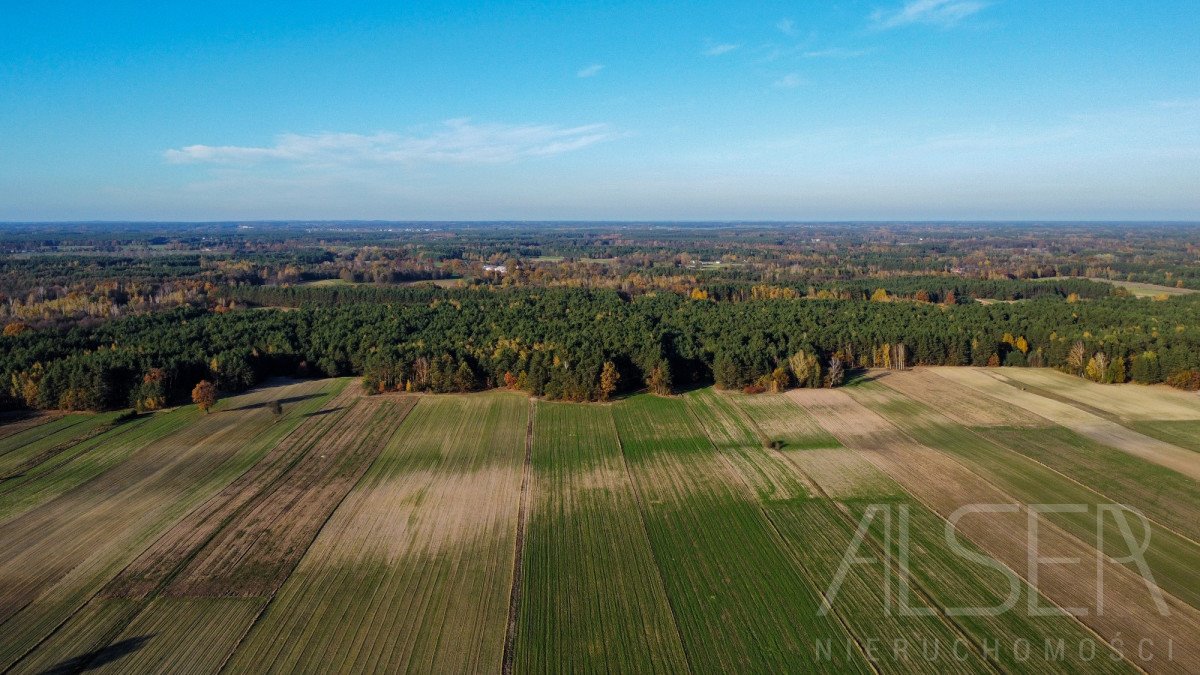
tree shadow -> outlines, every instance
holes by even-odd
[[[142,648],[155,634],[151,634],[123,640],[60,662],[43,672],[43,675],[66,675],[70,673],[78,673],[96,669],[119,660],[125,656]]]
[[[878,369],[853,369],[846,372],[845,380],[842,386],[853,386],[879,380],[887,376],[889,371]]]
[[[281,405],[293,403],[321,396],[322,394],[313,393],[309,394],[278,399],[277,400]],[[271,404],[270,400],[258,403],[249,404],[235,408],[230,408],[226,410],[229,412],[264,408]]]
[[[340,406],[332,408],[324,409],[307,413],[302,416],[307,418],[326,415],[338,411],[343,410],[345,406]]]

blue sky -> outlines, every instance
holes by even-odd
[[[898,0],[803,2],[355,3],[205,3],[4,2],[0,31],[0,220],[349,218],[414,219],[1200,219],[1200,5],[1193,0],[1146,2],[995,0]]]

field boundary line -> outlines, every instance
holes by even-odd
[[[286,576],[266,598],[261,607],[234,644],[228,651],[215,672],[220,673],[224,672],[232,658],[240,649],[244,642],[274,603],[280,591],[309,554],[313,545],[345,501],[369,475],[371,467],[378,462],[386,443],[382,449],[362,471],[360,475],[341,497],[334,507],[330,509],[320,527],[316,529],[313,536],[305,547],[304,554],[299,557]],[[404,414],[397,423],[392,436],[399,431],[399,427],[416,406],[417,402],[414,398],[413,404],[404,409]],[[372,418],[384,410],[382,405]],[[345,408],[347,412],[354,407]],[[336,422],[329,424],[331,428]]]
[[[667,588],[658,556],[649,535],[645,519],[644,505],[641,496],[640,491],[632,477],[627,456],[618,426],[615,421],[615,416],[612,412],[613,408],[609,407],[609,419],[614,431],[625,472],[625,478],[636,504],[643,535],[650,553],[653,558],[656,573],[670,612],[673,626],[688,668],[691,673],[696,672],[692,659],[679,627],[677,612]]]
[[[528,514],[528,506],[532,469],[532,454],[534,425],[537,407],[535,399],[529,398],[529,404],[525,440],[525,451],[522,470],[522,481],[516,530],[514,558],[510,591],[510,600],[505,639],[502,654],[501,672],[505,675],[510,675],[513,671],[515,660],[520,607],[523,594],[524,569],[523,562],[524,540]]]
[[[1031,585],[1025,575],[1019,573],[1006,563],[995,556],[968,535],[961,534],[984,554],[1022,580],[1026,589],[1031,589],[1070,619],[1111,649],[1110,641],[1079,617],[1069,613],[1057,602]],[[941,451],[921,443],[890,421],[880,417],[889,425],[894,428],[897,434],[905,437],[913,443],[943,455],[994,489],[1000,494],[1027,510],[1027,504],[1014,498],[1005,491],[997,487],[989,480],[979,475],[968,467],[963,466],[959,460]],[[891,473],[877,462],[873,452],[860,449],[857,445],[847,444],[839,437],[845,447],[863,456],[877,469],[892,478]],[[922,499],[893,477],[892,479],[913,499],[923,506],[941,521],[948,524],[948,520],[930,504]],[[1046,522],[1047,527],[1055,529],[1060,535],[1079,541],[1076,537],[1064,531],[1052,522]],[[1148,673],[1124,654],[1118,653],[1126,663],[1138,671],[1144,673]],[[1168,593],[1172,599],[1186,606],[1191,607]],[[837,434],[827,430],[837,438]],[[1081,542],[1086,547],[1087,543]]]
[[[941,623],[966,640],[979,657],[998,674],[1002,674],[1006,671],[985,652],[980,652],[971,635],[964,627],[947,615],[944,607],[928,594],[922,583],[910,574],[904,575],[921,598],[941,611],[938,615]],[[810,474],[792,460],[780,450],[772,447],[768,453],[777,455],[784,464],[812,484],[820,498],[828,502],[831,508],[843,522],[854,528],[858,525],[839,500],[834,500]],[[865,539],[881,560],[890,560],[891,556],[875,541],[869,537]],[[767,438],[753,417],[739,406],[736,408],[741,412],[749,424],[761,438]],[[764,507],[764,514],[779,535],[776,524]],[[902,573],[893,562],[888,565],[897,576]],[[822,591],[821,597],[828,600]],[[796,561],[804,569],[803,563]],[[810,579],[812,574],[808,572]]]
[[[59,429],[42,435],[41,437],[30,439],[30,442],[36,442],[41,440],[46,437],[62,432],[82,424],[86,421],[86,414],[82,419],[78,419],[73,421]],[[37,429],[46,424],[51,424],[65,415],[58,418],[35,424],[8,434],[0,435],[0,441],[16,435]],[[10,454],[19,450],[23,446],[15,446],[0,453],[0,457]],[[110,422],[106,427],[116,426]],[[71,443],[68,439],[67,443]]]

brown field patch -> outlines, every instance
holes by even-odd
[[[827,497],[834,499],[852,499],[890,496],[899,493],[899,486],[858,453],[844,448],[783,451],[784,456],[814,482]]]
[[[224,401],[217,412],[198,416],[188,425],[139,447],[122,462],[0,525],[0,539],[14,545],[0,549],[0,635],[0,669],[5,668],[55,630],[65,617],[70,616],[177,519],[232,480],[268,447],[274,420],[263,404],[271,399],[313,396],[329,383],[312,381],[281,385],[270,385]]]
[[[4,621],[87,561],[102,566],[114,556],[129,555],[130,539],[152,527],[179,506],[180,500],[204,483],[204,479],[245,447],[246,441],[271,424],[270,413],[260,407],[237,410],[225,410],[201,417],[197,422],[138,451],[126,461],[76,489],[0,525],[0,539],[9,545],[0,548],[0,621]],[[234,405],[254,405],[284,394],[301,394],[314,387],[309,383],[257,390],[230,401]]]
[[[1029,513],[1026,508],[948,456],[913,441],[873,411],[836,389],[797,397],[828,430],[900,484],[907,491],[945,519],[961,507],[975,504],[1016,505],[1019,511],[1006,513],[975,513],[958,521],[958,531],[974,544],[1028,580],[1029,555],[1074,559],[1072,564],[1040,564],[1037,588],[1059,607],[1082,607],[1089,613],[1079,619],[1108,641],[1120,636],[1123,641],[1147,640],[1161,651],[1154,662],[1138,662],[1139,667],[1161,672],[1188,672],[1200,667],[1200,611],[1170,596],[1165,596],[1170,616],[1160,616],[1143,579],[1118,563],[1097,560],[1097,550],[1041,519],[1037,549],[1031,552],[1028,530]],[[1103,595],[1105,607],[1103,614],[1094,612],[1098,590]],[[1105,575],[1102,588],[1097,581],[1098,562]],[[1171,645],[1173,659],[1165,658],[1167,645]]]
[[[1043,389],[1086,406],[1100,410],[1128,421],[1151,420],[1166,420],[1175,421],[1200,420],[1200,396],[1164,385],[1112,384],[1100,384],[1051,369],[1039,368],[1005,368],[1002,373],[1004,377],[1022,384]]]
[[[297,460],[361,395],[357,387],[349,386],[304,420],[260,459],[257,463],[218,493],[195,509],[157,540],[105,587],[101,595],[105,597],[142,598],[156,590],[249,503],[262,498],[264,492],[287,472]]]
[[[1145,435],[1066,403],[1038,395],[1007,383],[1005,374],[982,369],[954,368],[932,368],[937,375],[963,384],[1027,410],[1103,444],[1123,451],[1129,454],[1174,470],[1195,480],[1200,480],[1200,456],[1193,452]]]
[[[808,496],[811,490],[800,475],[772,449],[764,446],[770,441],[735,402],[735,395],[725,394],[710,388],[688,393],[684,399],[694,418],[706,432],[712,444],[729,464],[731,469],[745,485],[763,500],[777,500],[798,498]],[[804,413],[796,409],[796,417],[802,417]]]
[[[736,403],[741,412],[748,417],[764,436],[771,440],[781,441],[784,449],[813,449],[838,447],[838,441],[830,435],[802,408],[798,406],[785,394],[766,394],[754,395],[728,394],[729,398]]]
[[[1018,407],[986,395],[976,390],[939,376],[923,368],[906,371],[888,371],[878,374],[877,381],[909,398],[922,402],[961,425],[977,427],[1004,426],[1027,427],[1048,426],[1047,420]]]
[[[246,597],[270,595],[281,585],[341,501],[376,458],[414,402],[413,398],[366,398],[344,393],[338,400],[347,410],[314,439],[301,438],[292,451],[302,454],[280,479],[267,486],[196,554],[164,593],[177,597]]]

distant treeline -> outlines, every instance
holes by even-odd
[[[966,303],[978,299],[1011,301],[1041,298],[1068,298],[1097,299],[1118,293],[1111,284],[1078,278],[1063,278],[1040,281],[966,279],[948,276],[918,276],[802,284],[794,283],[772,284],[732,281],[699,282],[697,287],[706,299],[718,301],[741,301],[754,299],[810,297],[824,299],[868,300],[882,288],[888,297],[899,299],[918,299],[928,302]],[[283,307],[326,306],[361,303],[405,304],[430,302],[436,299],[469,299],[496,292],[508,292],[482,286],[464,289],[447,289],[413,286],[362,285],[358,286],[231,286],[220,289],[221,296],[239,304],[264,307]]]
[[[1019,303],[936,304],[932,302],[800,299],[771,299],[722,302],[686,298],[674,293],[650,293],[631,298],[613,291],[574,289],[456,290],[373,287],[294,289],[261,287],[234,290],[242,301],[300,307],[290,311],[246,309],[220,313],[189,307],[113,320],[91,327],[20,330],[0,337],[0,361],[5,407],[100,409],[136,405],[148,409],[184,399],[199,379],[213,379],[225,391],[239,391],[273,375],[328,376],[363,375],[371,390],[461,391],[505,385],[555,399],[593,400],[617,391],[650,387],[657,390],[714,382],[723,387],[818,385],[826,382],[818,375],[836,361],[841,367],[902,367],[914,365],[1045,365],[1104,381],[1200,383],[1200,297],[1179,297],[1162,303],[1107,296],[1070,303],[1059,295],[1064,291],[1082,294],[1092,287],[1071,282],[1046,296]]]

